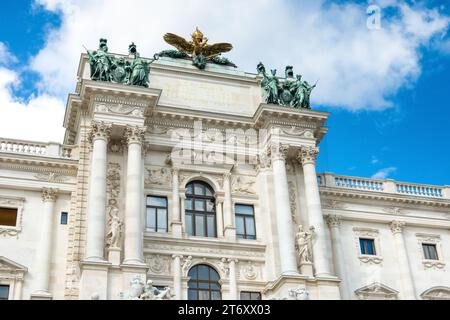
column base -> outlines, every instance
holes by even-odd
[[[300,272],[303,276],[304,275],[312,277],[314,276],[313,267],[313,263],[309,262],[304,262],[300,264]]]
[[[104,262],[95,262],[86,260],[81,262],[81,274],[80,285],[79,300],[91,300],[95,298],[99,300],[106,300],[108,296],[108,271],[111,266],[111,263],[103,261]]]
[[[51,293],[45,290],[38,290],[34,292],[30,295],[30,300],[52,300],[53,298]]]
[[[120,264],[121,249],[117,247],[112,247],[108,248],[108,261],[114,266],[119,266]]]
[[[182,238],[183,233],[182,230],[182,222],[180,221],[176,221],[171,223],[172,232],[172,236],[175,238]]]

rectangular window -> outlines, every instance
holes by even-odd
[[[67,225],[68,221],[68,213],[66,212],[61,212],[60,224],[63,225]]]
[[[241,291],[240,294],[240,300],[262,300],[261,297],[261,293],[259,292],[253,292],[245,291]]]
[[[16,226],[17,218],[17,209],[15,208],[0,208],[0,225],[7,226]]]
[[[246,239],[256,239],[255,220],[254,213],[254,209],[252,205],[235,204],[235,212],[236,234],[237,238]]]
[[[439,260],[438,257],[437,251],[436,244],[427,244],[423,243],[422,245],[425,259],[430,260]]]
[[[147,196],[146,211],[146,227],[151,231],[164,233],[168,231],[167,224],[168,226],[167,219],[168,219],[167,214],[167,197],[151,196]]]
[[[0,285],[0,300],[8,300],[9,296],[9,285]]]
[[[359,239],[360,243],[361,254],[366,255],[376,255],[374,239],[367,239],[361,238]]]

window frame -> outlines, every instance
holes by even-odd
[[[366,237],[359,237],[359,241],[360,253],[361,255],[370,256],[377,256],[377,250],[374,238]],[[366,249],[368,249],[368,246],[366,245],[368,241],[370,241],[372,245],[372,253],[368,253],[367,254]],[[364,249],[362,245],[362,244],[364,243]]]
[[[8,282],[8,284],[4,283],[6,284],[0,282],[0,287],[7,287],[8,289],[6,298],[2,298],[0,295],[0,301],[5,300],[11,300],[11,286]]]
[[[198,299],[200,291],[208,291],[210,300],[211,302],[212,292],[219,293],[219,297],[220,297],[219,301],[222,300],[222,288],[220,274],[216,269],[211,266],[207,264],[198,264],[190,268],[187,274],[188,274],[189,279],[187,283],[188,295],[188,300],[195,301],[202,301]],[[208,268],[208,280],[200,279],[198,275],[199,275],[198,267],[203,266]],[[189,299],[190,294],[191,290],[196,292],[197,299]],[[217,281],[211,279],[211,273],[212,271],[216,273],[218,278]],[[197,277],[195,280],[190,274],[195,268]],[[219,289],[211,289],[212,284],[218,285]],[[189,286],[192,280],[196,285],[194,288]],[[208,284],[208,288],[201,288],[201,284]]]
[[[422,246],[423,254],[425,260],[432,260],[439,261],[439,255],[436,243],[422,242]],[[436,258],[433,258],[427,257],[427,253],[429,254],[428,250],[425,250],[425,248],[430,248],[430,247],[434,248],[434,254]]]
[[[444,254],[445,250],[443,250],[442,245],[441,237],[439,234],[417,233],[416,234],[418,244],[418,248],[420,252],[419,255],[422,260],[422,264],[425,270],[428,269],[444,269],[446,264]],[[426,257],[423,245],[434,245],[437,259],[429,259]]]
[[[168,212],[169,210],[169,205],[168,196],[164,195],[147,194],[145,198],[145,228],[150,232],[161,234],[170,232],[169,231],[169,220],[168,222],[169,216]],[[158,231],[158,209],[162,209],[166,210],[165,218],[166,222],[166,226],[165,231]],[[150,208],[154,208],[155,210],[155,228],[153,229],[147,224],[148,218],[148,209]],[[165,199],[166,203],[165,207],[161,206],[149,205],[148,203],[148,199],[152,197],[155,198]]]
[[[60,225],[68,225],[69,219],[69,213],[66,211],[61,211],[60,218]],[[63,216],[65,217],[65,221],[63,221]],[[66,223],[63,223],[64,222]]]
[[[244,291],[240,291],[240,300],[249,301],[257,301],[262,300],[262,293],[258,291],[248,291],[242,290]],[[250,295],[250,299],[244,299],[242,298],[242,294],[248,294]],[[259,299],[252,299],[252,295],[258,295],[259,297]]]
[[[16,224],[17,225],[13,226],[0,225],[0,235],[9,236],[14,237],[14,236],[18,238],[19,233],[21,233],[22,229],[24,206],[25,198],[21,197],[5,196],[0,196],[0,207],[7,209],[17,209]]]
[[[252,204],[245,203],[241,203],[235,202],[234,205],[235,224],[236,226],[236,238],[238,239],[253,240],[257,240],[256,223],[255,210],[255,206]],[[251,215],[246,214],[238,213],[236,209],[236,206],[242,206],[251,207],[252,211]],[[243,219],[244,234],[238,234],[237,227],[237,219],[238,217]],[[250,216],[253,220],[253,235],[249,235],[247,231],[247,223],[246,221]]]
[[[185,185],[186,187],[184,209],[185,229],[188,236],[197,237],[218,238],[217,224],[216,199],[214,196],[214,189],[207,183],[203,181],[199,180],[194,180]],[[197,231],[196,220],[197,217],[201,217],[203,224],[203,235],[198,235],[196,231]],[[201,185],[205,189],[204,191],[205,195],[200,195],[195,193],[195,184]],[[208,218],[212,216],[213,223],[212,227],[213,235],[208,235]],[[201,211],[196,209],[195,204],[196,200],[200,200],[204,201],[203,209],[205,210]],[[207,211],[207,202],[210,201],[212,205],[212,211]],[[188,233],[188,214],[191,218],[190,220],[191,225],[190,227],[191,233]],[[186,202],[191,201],[191,209],[187,209]],[[188,193],[188,189],[191,184],[192,186],[192,193]],[[211,193],[211,196],[205,194],[207,190]]]

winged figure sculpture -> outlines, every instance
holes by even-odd
[[[164,36],[164,40],[169,44],[175,47],[179,51],[184,53],[188,56],[192,58],[194,65],[201,69],[204,69],[207,60],[210,60],[218,56],[222,53],[230,51],[233,48],[231,44],[227,43],[217,43],[211,45],[207,44],[208,40],[198,28],[191,34],[192,41],[188,41],[182,37],[172,33],[166,33]]]

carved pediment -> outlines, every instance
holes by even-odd
[[[0,273],[25,273],[29,270],[26,267],[9,259],[3,256],[0,256]]]
[[[376,300],[397,299],[398,291],[395,290],[387,286],[377,282],[366,286],[356,290],[355,291],[356,296],[360,299],[367,300],[373,299]]]
[[[434,287],[427,290],[421,294],[421,298],[425,300],[450,300],[450,287]]]

